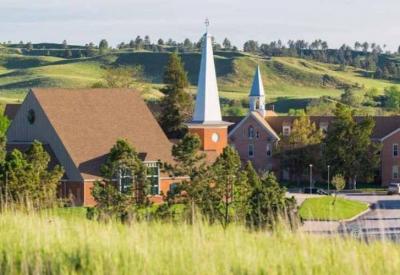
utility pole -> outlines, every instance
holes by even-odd
[[[330,165],[327,166],[328,172],[328,193],[329,195],[330,185]]]
[[[312,169],[313,165],[311,164],[309,164],[310,170],[310,195],[312,192]]]

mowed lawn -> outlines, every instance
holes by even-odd
[[[42,214],[3,210],[0,216],[0,274],[208,274],[391,274],[400,274],[400,245],[387,241],[369,243],[337,236],[311,236],[307,234],[289,232],[283,228],[274,233],[266,231],[251,231],[240,225],[231,225],[224,231],[219,224],[211,225],[200,223],[190,225],[185,223],[155,222],[142,222],[125,225],[113,222],[101,223],[83,218],[83,208],[46,214]]]
[[[300,207],[300,211],[299,212],[301,217],[306,220],[327,220],[336,221],[351,218],[359,214],[368,209],[369,205],[365,203],[357,201],[340,198],[338,197],[335,204],[333,204],[334,200],[334,196],[325,196],[321,197],[311,198],[306,199]]]

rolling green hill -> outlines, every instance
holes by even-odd
[[[385,87],[400,84],[388,81],[364,77],[365,71],[351,67],[347,67],[346,71],[340,71],[337,65],[326,64],[299,58],[283,57],[275,57],[267,59],[253,55],[235,52],[215,52],[215,61],[221,97],[229,99],[239,99],[246,98],[251,85],[253,74],[257,64],[261,66],[268,102],[275,102],[283,113],[289,108],[304,107],[310,99],[325,95],[339,98],[344,86],[358,87],[361,93],[369,88],[376,87],[382,92]],[[10,101],[22,99],[27,90],[32,87],[64,87],[68,88],[89,87],[95,83],[101,81],[105,66],[132,66],[139,65],[143,67],[145,80],[137,85],[143,92],[144,98],[157,98],[161,96],[158,90],[162,81],[163,70],[168,58],[168,53],[119,51],[100,56],[90,58],[68,59],[46,56],[28,56],[12,53],[4,53],[0,53],[0,101]],[[181,55],[194,92],[200,63],[200,53],[187,53]]]

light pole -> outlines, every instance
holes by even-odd
[[[330,165],[327,165],[328,173],[328,193],[329,195],[330,185]]]
[[[311,164],[309,164],[310,170],[310,194],[312,194],[312,169],[313,165]]]

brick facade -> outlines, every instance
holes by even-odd
[[[229,136],[229,143],[235,147],[239,154],[243,162],[251,161],[255,169],[259,171],[277,170],[277,160],[273,158],[272,154],[276,148],[277,142],[276,138],[261,125],[254,116],[249,116],[239,128],[231,134]],[[249,149],[253,150],[253,156],[249,155]],[[249,133],[250,130],[254,133]],[[252,148],[248,147],[252,145]]]
[[[382,185],[385,186],[389,185],[391,183],[396,183],[400,182],[400,178],[399,174],[400,170],[400,131],[397,132],[382,140],[381,157],[381,171]],[[397,156],[394,149],[394,148],[395,144],[397,147]],[[393,170],[396,169],[397,166],[397,178]]]

